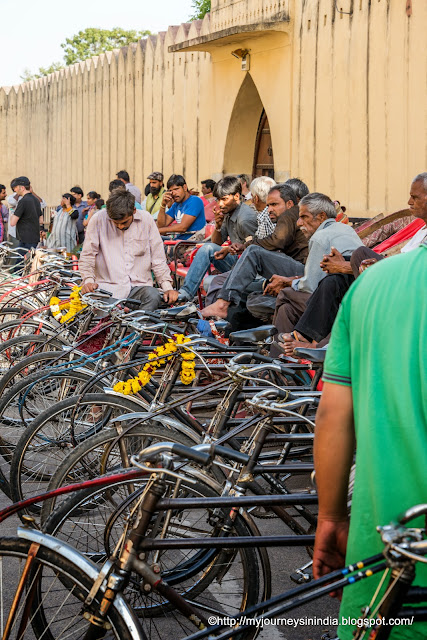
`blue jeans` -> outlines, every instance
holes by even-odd
[[[224,259],[218,260],[214,258],[214,254],[222,248],[218,245],[213,243],[204,243],[197,252],[188,272],[183,285],[179,291],[184,292],[190,297],[195,296],[203,280],[208,269],[211,264],[219,271],[223,273],[231,270],[238,260],[238,256],[228,254]]]

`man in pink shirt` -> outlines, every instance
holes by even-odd
[[[154,220],[149,213],[135,208],[135,197],[122,187],[113,191],[106,203],[106,207],[93,215],[87,228],[85,241],[79,263],[79,268],[83,281],[82,293],[92,292],[99,287],[111,292],[115,298],[131,298],[140,300],[142,310],[155,311],[163,301],[170,304],[175,302],[179,293],[173,290],[171,274],[166,261],[163,243]],[[153,288],[153,273],[160,289]]]

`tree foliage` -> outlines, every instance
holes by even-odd
[[[137,41],[146,36],[150,35],[150,31],[125,30],[117,27],[111,30],[106,30],[95,28],[89,28],[79,32],[71,38],[67,38],[61,46],[64,51],[64,61],[67,66],[111,50],[125,46]]]
[[[211,9],[211,0],[193,0],[192,6],[193,4],[194,13],[190,20],[204,19],[203,18]]]
[[[25,82],[37,79],[47,75],[74,63],[79,62],[108,51],[125,46],[138,41],[142,38],[152,34],[147,30],[142,31],[132,30],[126,30],[117,27],[111,30],[106,30],[95,28],[88,28],[67,39],[60,45],[64,50],[64,62],[56,62],[46,68],[40,67],[38,71],[33,74],[30,69],[25,69],[21,79]]]
[[[64,63],[54,63],[47,67],[40,67],[37,73],[32,73],[30,69],[26,68],[21,76],[20,76],[23,82],[27,82],[33,80],[41,78],[61,69],[64,67]]]

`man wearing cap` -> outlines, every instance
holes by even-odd
[[[10,227],[16,227],[19,244],[18,246],[24,249],[36,248],[40,240],[40,232],[43,219],[40,200],[32,193],[29,179],[24,176],[16,178],[13,182],[13,189],[20,199],[14,212],[10,217],[9,224]]]
[[[152,215],[154,220],[156,220],[158,215],[159,210],[161,206],[162,198],[165,191],[164,182],[164,175],[160,172],[152,172],[148,177],[149,182],[150,186],[150,192],[146,199],[145,206],[146,211]]]

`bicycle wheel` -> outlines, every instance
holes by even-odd
[[[3,397],[0,403],[0,454],[6,463],[7,469],[10,464],[16,444],[23,432],[42,412],[68,397],[74,397],[92,378],[91,374],[78,371],[73,371],[60,373],[47,369],[42,373],[37,373],[27,377],[15,384]],[[106,381],[101,381],[95,384],[95,391],[102,392]],[[8,471],[3,468],[3,472],[8,475]]]
[[[129,462],[125,458],[157,442],[171,441],[191,446],[195,443],[187,436],[153,421],[134,426],[119,442],[115,443],[118,435],[118,430],[114,428],[108,428],[80,443],[63,461],[57,468],[51,479],[47,488],[48,491],[69,484],[89,480],[124,467],[129,467]],[[62,503],[64,498],[55,499],[43,500],[40,519],[43,524],[58,503]],[[121,423],[123,428],[126,428],[126,423]]]
[[[77,396],[63,401],[40,414],[23,433],[16,445],[11,463],[10,476],[10,483],[13,499],[17,501],[42,493],[61,462],[67,458],[78,443],[101,431],[115,418],[127,413],[141,411],[141,405],[129,399],[111,394],[87,394],[82,400]],[[99,476],[99,466],[95,474]],[[162,440],[166,439],[164,430]],[[119,465],[123,466],[124,460]]]
[[[28,319],[23,321],[23,320],[19,318],[4,323],[1,327],[0,332],[0,342],[3,342],[19,335],[24,335],[37,333],[41,333],[45,335],[54,335],[56,332],[56,328],[50,323],[43,319],[43,320]]]
[[[30,334],[28,335],[18,336],[4,342],[0,342],[0,376],[6,374],[8,370],[26,357],[33,355],[35,352],[39,352],[44,348],[44,344],[50,351],[58,349],[62,350],[64,343],[56,339],[51,340],[47,344],[47,336],[40,334]]]
[[[36,371],[44,368],[49,365],[50,361],[54,361],[54,365],[70,361],[70,354],[62,350],[64,345],[61,343],[60,348],[58,344],[58,351],[43,351],[39,353],[35,353],[24,358],[18,362],[6,372],[0,379],[0,397],[5,391],[5,390],[20,380],[27,377]],[[76,359],[80,354],[76,351],[75,355]],[[55,345],[51,346],[54,350]]]
[[[213,550],[192,548],[186,549],[165,550],[156,556],[156,552],[145,553],[148,564],[154,563],[160,566],[162,578],[204,614],[235,617],[239,612],[259,601],[260,583],[258,556],[255,548],[241,549]],[[133,526],[143,497],[146,479],[131,482],[127,481],[111,484],[106,488],[83,491],[71,496],[51,514],[43,530],[74,546],[93,561],[101,563],[112,554],[116,546],[121,547],[124,530]],[[154,591],[147,594],[141,588],[141,578],[133,573],[130,582],[124,593],[127,600],[140,618],[147,637],[158,640],[173,630],[173,637],[179,637],[178,628],[187,633],[191,632],[191,625],[181,617],[165,599]],[[180,537],[189,538],[217,536],[220,532],[220,525],[211,525],[212,510],[189,510],[173,512],[168,523],[165,519],[165,514],[154,514],[148,533],[149,537],[175,538]],[[184,480],[176,488],[176,479],[166,479],[168,496],[175,492],[175,497],[212,497],[218,494],[200,480],[194,486]],[[229,535],[231,548],[233,536],[251,536],[251,531],[242,517],[238,516]],[[227,515],[224,509],[223,518]]]
[[[32,640],[36,639],[51,640],[62,638],[77,640],[85,636],[89,624],[83,617],[82,604],[93,586],[93,580],[84,570],[53,551],[41,545],[36,556],[26,584],[26,591],[18,607],[9,638],[19,637],[20,640]],[[2,620],[6,621],[30,548],[31,542],[18,538],[2,538],[0,542],[0,566],[1,572],[0,591]],[[132,640],[132,634],[120,612],[113,603],[107,618],[113,628],[106,633],[105,639]],[[26,599],[31,598],[30,616],[25,616],[24,606]]]

